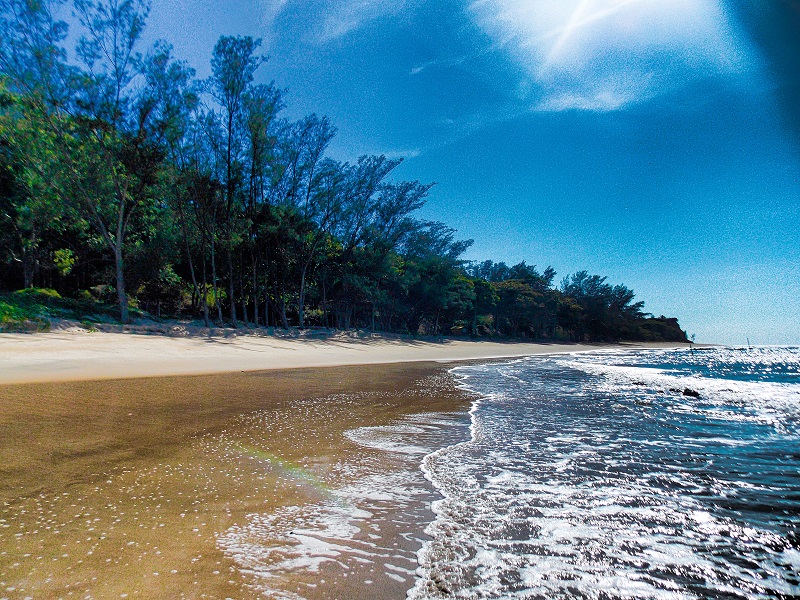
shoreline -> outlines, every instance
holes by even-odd
[[[548,354],[608,349],[685,348],[689,344],[672,342],[668,343],[626,342],[616,344],[600,343],[562,343],[473,340],[456,338],[418,339],[373,334],[365,336],[341,332],[321,338],[310,336],[292,338],[251,334],[218,337],[202,336],[173,336],[149,333],[104,333],[74,329],[54,332],[31,334],[0,334],[0,385],[196,375],[268,371],[318,367],[330,367],[421,362],[450,362],[499,359]]]
[[[413,584],[416,556],[430,518],[430,502],[438,497],[418,469],[418,428],[429,431],[428,443],[448,445],[447,436],[465,434],[470,395],[455,387],[447,365],[428,363],[301,369],[217,375],[26,384],[0,387],[0,509],[0,595],[58,596],[73,592],[96,597],[144,596],[156,598],[191,596],[254,598],[281,589],[309,599],[339,597],[387,599],[402,597]],[[392,446],[398,435],[407,435],[406,445]]]
[[[252,598],[284,592],[311,600],[338,597],[384,600],[403,597],[414,584],[417,554],[429,536],[425,531],[433,518],[431,502],[442,497],[418,467],[427,454],[468,438],[474,395],[457,384],[451,372],[455,361],[473,362],[559,352],[677,346],[626,344],[570,345],[336,337],[322,341],[240,336],[210,344],[204,340],[147,335],[63,332],[0,337],[0,498],[0,590],[50,597],[76,592],[97,597],[145,596],[155,598],[207,595],[211,597]],[[255,368],[225,369],[235,363]]]

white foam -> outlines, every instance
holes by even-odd
[[[605,378],[606,383],[599,390],[614,394],[639,393],[645,388],[662,393],[670,394],[675,399],[671,410],[692,414],[702,414],[711,419],[723,421],[746,421],[767,424],[776,428],[782,433],[794,431],[800,433],[800,385],[788,383],[743,381],[696,376],[679,376],[670,374],[661,369],[642,367],[609,365],[580,360],[574,360],[564,363],[568,367]],[[686,388],[700,394],[698,399],[682,395]]]
[[[399,434],[406,436],[425,432],[422,428],[406,425],[395,425],[389,426],[363,427],[345,432],[345,436],[352,441],[362,446],[390,452],[395,452],[404,454],[423,455],[430,451],[430,448],[424,446],[405,443],[398,439]]]
[[[343,479],[332,485],[321,502],[280,508],[270,514],[256,513],[247,516],[246,523],[232,527],[218,537],[218,545],[242,570],[255,576],[255,589],[270,597],[284,597],[283,583],[290,575],[317,574],[329,566],[345,574],[361,565],[385,564],[381,576],[393,581],[410,583],[415,571],[398,565],[416,566],[415,552],[397,547],[393,537],[383,538],[383,528],[412,543],[419,543],[419,511],[425,511],[423,499],[430,498],[431,491],[428,483],[417,468],[420,458],[448,436],[462,417],[446,413],[426,413],[413,415],[387,426],[363,427],[345,432],[347,438],[366,450],[393,453],[392,469],[383,468],[381,461],[362,459],[337,465],[335,470]],[[380,575],[369,573],[373,584]]]

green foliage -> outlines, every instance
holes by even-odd
[[[641,324],[641,340],[651,341],[686,342],[687,338],[686,333],[680,327],[676,318],[669,318],[662,316],[646,319]]]
[[[45,301],[57,299],[61,299],[60,295],[55,289],[41,288],[27,288],[13,292],[13,296],[20,299],[25,302],[30,302]]]
[[[48,319],[42,315],[42,302],[47,303],[61,297],[54,290],[40,289],[35,288],[18,291],[8,296],[0,297],[0,332],[32,332],[49,330],[50,324]]]
[[[19,306],[0,300],[0,322],[5,323],[13,321],[20,321],[28,318],[31,316],[30,312]]]
[[[44,331],[50,329],[50,318],[60,318],[86,321],[99,320],[110,321],[117,314],[114,306],[97,300],[86,290],[75,298],[64,298],[56,290],[47,288],[26,288],[9,293],[0,294],[0,331]]]
[[[0,300],[0,332],[36,332],[49,330],[50,324],[46,318],[43,318],[31,311],[19,306]]]
[[[62,248],[54,251],[53,254],[53,262],[60,275],[64,276],[69,275],[75,265],[76,261],[77,260],[73,251],[67,248]]]

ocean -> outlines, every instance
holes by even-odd
[[[469,439],[427,453],[420,468],[442,497],[432,503],[435,517],[425,530],[429,537],[419,551],[415,582],[408,594],[409,598],[591,598],[595,599],[800,598],[800,348],[765,347],[748,349],[720,348],[596,352],[531,358],[496,364],[453,368],[460,385],[479,396],[472,406]]]

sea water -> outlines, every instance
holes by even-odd
[[[471,438],[426,455],[421,468],[443,497],[434,503],[435,520],[425,530],[430,537],[418,554],[419,566],[410,598],[800,598],[800,348],[715,349],[602,352],[529,358],[501,364],[459,367],[452,371],[464,386],[480,396],[471,409]]]

